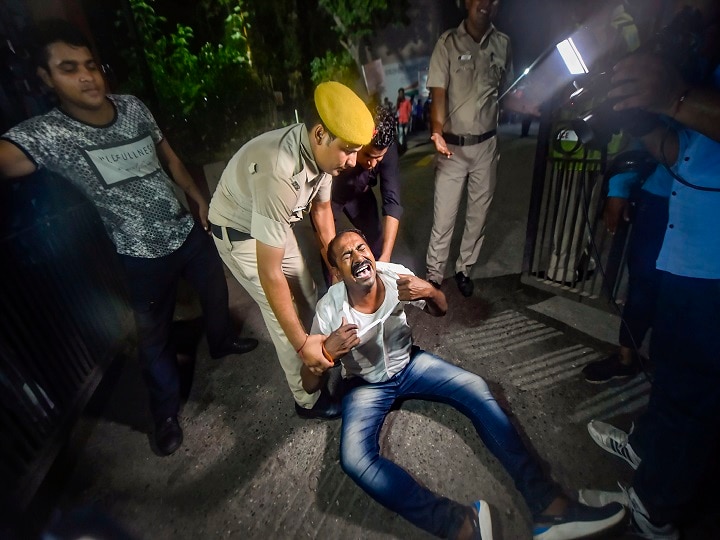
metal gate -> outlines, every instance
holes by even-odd
[[[628,227],[619,227],[615,235],[607,233],[601,217],[607,190],[607,182],[604,176],[607,159],[606,149],[590,150],[572,138],[573,131],[548,115],[542,118],[539,128],[523,265],[523,283],[614,312],[613,302],[622,303],[627,279],[625,262]]]
[[[93,205],[64,180],[46,173],[37,173],[26,179],[3,183],[0,198],[0,263],[2,267],[0,286],[0,477],[3,486],[4,510],[20,510],[29,502],[108,365],[133,327],[132,315],[121,278],[115,250]]]

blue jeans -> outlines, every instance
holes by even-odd
[[[175,252],[159,258],[144,258],[119,255],[125,274],[135,317],[138,336],[138,356],[149,392],[150,407],[155,423],[178,414],[180,403],[180,382],[175,347],[171,339],[171,334],[178,282],[180,277],[187,279],[198,294],[204,314],[208,345],[212,356],[217,356],[234,336],[234,332],[229,314],[227,286],[222,263],[212,241],[206,232],[196,223],[185,241]]]
[[[539,465],[530,455],[512,424],[499,406],[482,378],[426,352],[415,348],[411,361],[402,371],[386,382],[370,384],[361,383],[350,390],[344,398],[340,448],[342,468],[361,488],[382,505],[397,513],[415,525],[439,537],[448,537],[462,522],[467,514],[466,507],[452,500],[438,496],[419,484],[412,476],[399,466],[379,454],[379,435],[383,422],[394,403],[400,399],[420,399],[448,404],[464,414],[472,421],[480,438],[506,469],[534,515],[540,514],[560,492],[558,487],[544,475]]]

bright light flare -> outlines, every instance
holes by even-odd
[[[585,74],[589,73],[587,66],[583,59],[572,38],[569,38],[557,44],[556,47],[562,58],[570,74],[574,75]]]

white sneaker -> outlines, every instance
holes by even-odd
[[[620,491],[608,491],[585,489],[578,490],[578,500],[583,504],[594,507],[601,507],[614,502],[619,503],[625,507],[630,507],[630,502],[627,490],[619,481],[618,484]]]
[[[591,420],[587,425],[588,432],[594,441],[602,448],[608,452],[624,459],[635,471],[641,462],[641,458],[637,455],[629,443],[628,438],[629,434],[609,424],[595,420]]]
[[[477,520],[474,524],[479,530],[481,540],[493,540],[493,535],[491,517],[489,506],[487,502],[483,500],[473,502],[472,507],[477,512]]]
[[[632,487],[627,492],[630,501],[632,534],[643,538],[655,540],[679,540],[680,537],[678,529],[673,525],[669,523],[662,525],[656,525],[649,520],[648,512]]]

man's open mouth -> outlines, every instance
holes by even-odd
[[[357,279],[364,279],[370,277],[372,273],[372,267],[368,261],[361,261],[353,264],[352,271],[352,275]]]

